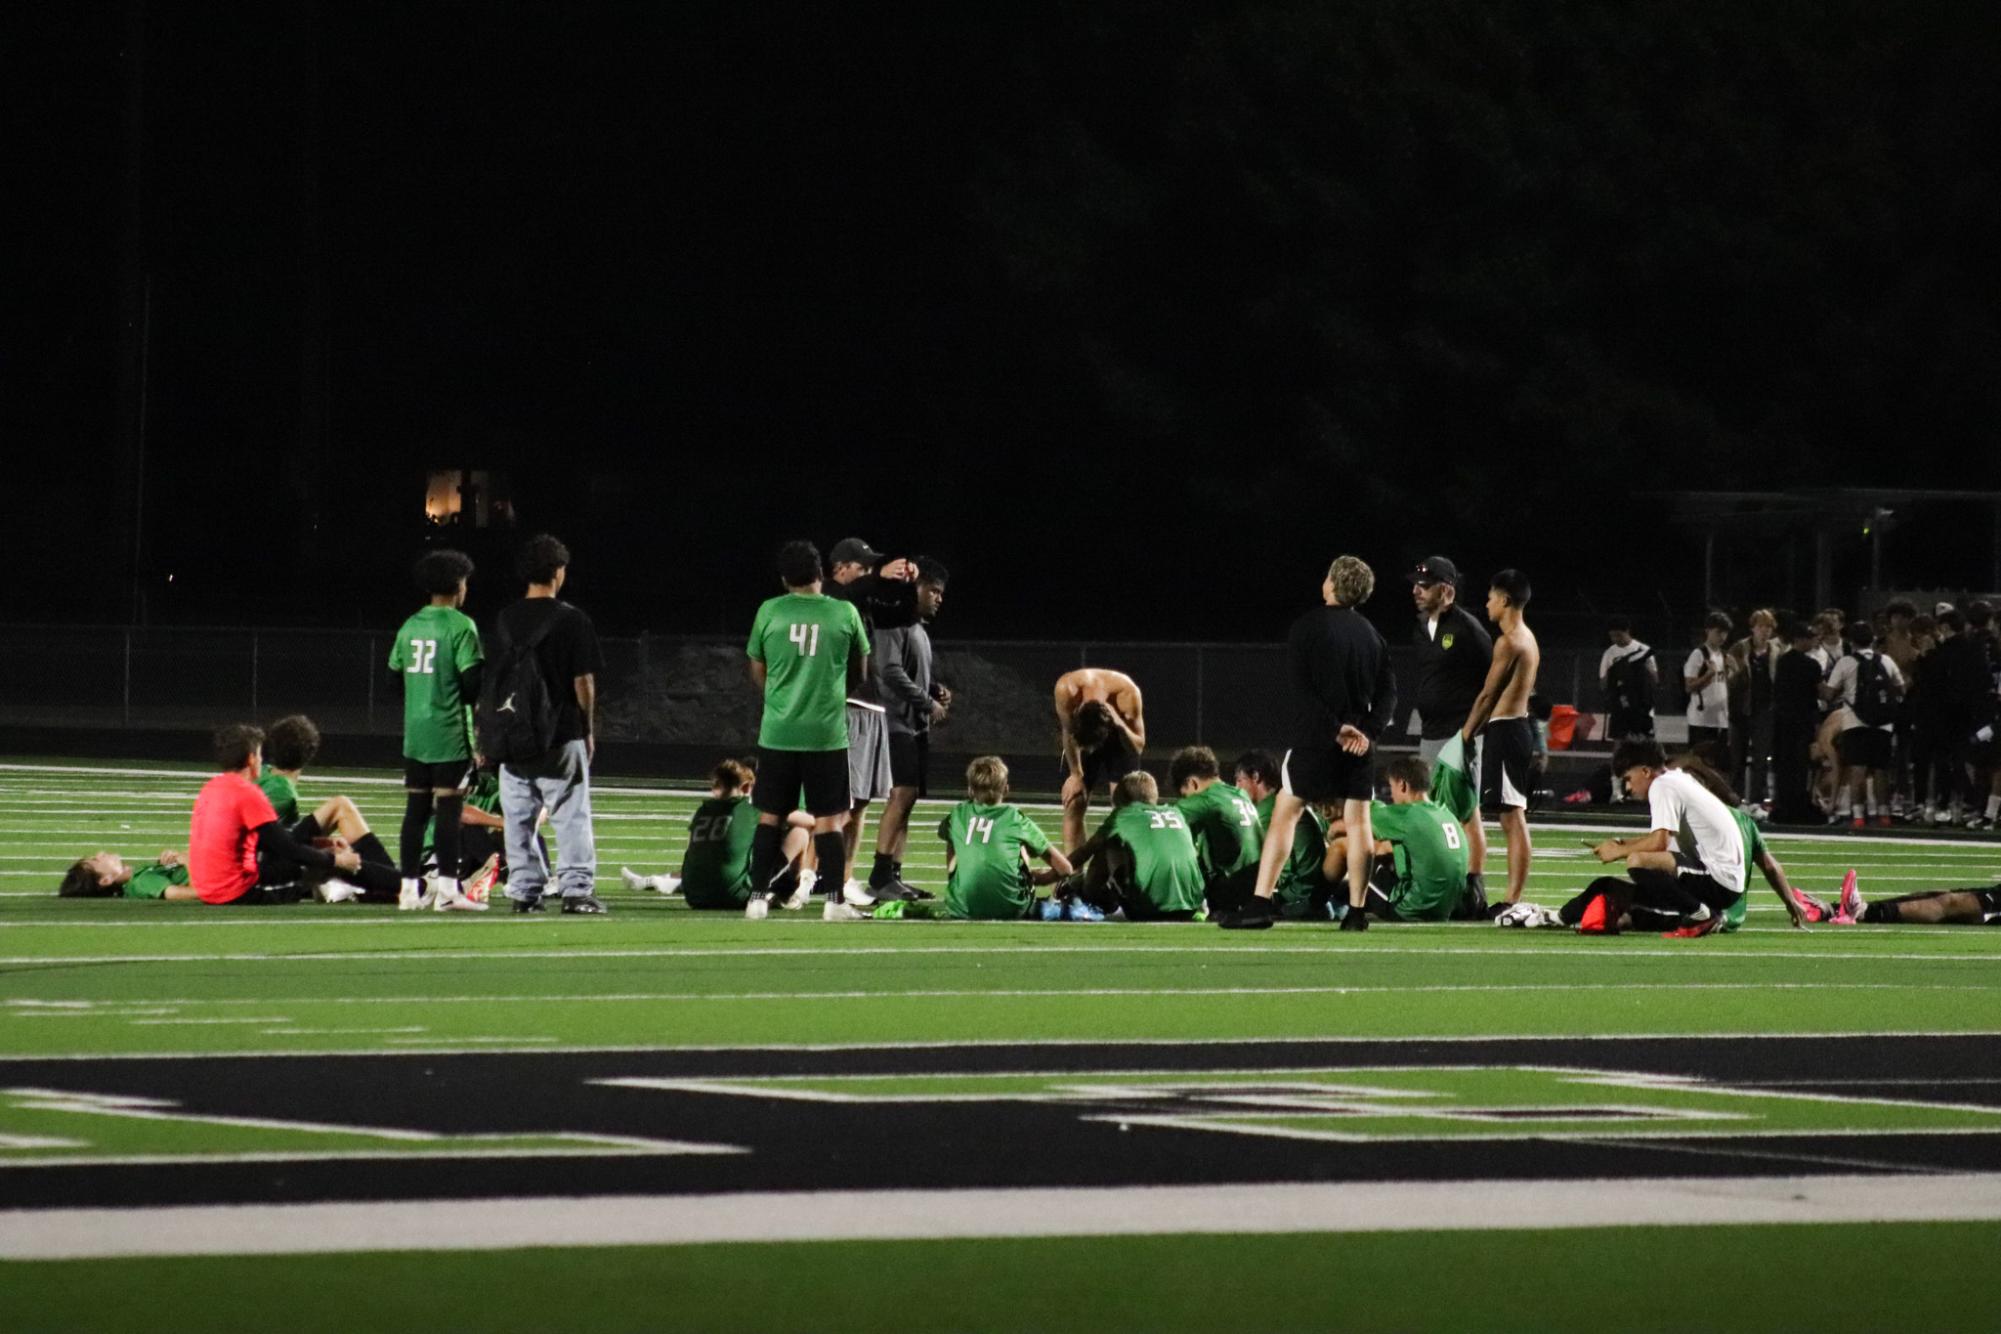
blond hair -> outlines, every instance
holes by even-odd
[[[1335,599],[1341,606],[1356,607],[1367,601],[1374,589],[1375,577],[1372,568],[1358,556],[1342,555],[1332,562],[1327,577],[1332,586]]]
[[[1158,804],[1159,794],[1157,783],[1151,774],[1143,770],[1136,770],[1123,776],[1117,785],[1114,795],[1114,807],[1122,807],[1133,804]]]
[[[999,756],[987,755],[974,758],[966,769],[966,780],[971,796],[982,805],[998,805],[1004,800],[1008,791],[1009,771],[1004,761]]]
[[[742,791],[755,783],[755,773],[749,766],[737,759],[725,759],[716,766],[711,775],[711,785],[727,796]]]
[[[1776,630],[1777,622],[1774,613],[1770,610],[1761,608],[1750,613],[1747,624],[1751,627],[1755,627],[1762,623],[1769,629]]]

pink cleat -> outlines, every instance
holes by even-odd
[[[1865,904],[1859,891],[1856,871],[1850,867],[1845,876],[1842,884],[1838,908],[1833,920],[1838,924],[1855,924],[1860,923]]]

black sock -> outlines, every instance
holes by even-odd
[[[400,832],[400,871],[405,878],[415,878],[421,874],[425,828],[430,821],[433,810],[433,796],[429,790],[406,792],[406,807]]]
[[[842,891],[842,869],[845,865],[846,845],[840,830],[814,834],[813,842],[822,879],[829,875],[827,868],[833,868],[828,891],[830,898],[838,899]]]
[[[436,798],[435,830],[433,842],[438,874],[453,881],[458,881],[461,867],[461,818],[463,799],[455,794]]]
[[[892,879],[903,880],[904,864],[900,858],[892,859],[891,868]]]
[[[871,889],[882,889],[896,876],[896,869],[892,858],[886,853],[879,852],[875,854],[873,866],[868,882]]]
[[[1893,899],[1865,904],[1860,920],[1865,923],[1878,924],[1894,924],[1900,920],[1899,905]]]
[[[353,841],[352,846],[363,861],[384,866],[395,866],[395,862],[377,836],[371,832]]]
[[[781,868],[782,830],[780,826],[759,822],[753,838],[751,863],[752,893],[756,895],[768,895],[773,880]]]

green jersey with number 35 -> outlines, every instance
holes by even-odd
[[[1116,809],[1099,832],[1108,832],[1124,844],[1133,857],[1135,886],[1162,912],[1187,912],[1202,907],[1204,882],[1192,835],[1182,814],[1172,806],[1134,803]]]
[[[759,745],[772,750],[816,752],[846,749],[849,743],[846,714],[849,663],[851,652],[870,653],[870,644],[858,609],[851,603],[818,594],[787,593],[761,604],[746,649],[749,659],[766,664],[767,675]]]
[[[1051,846],[1045,833],[1014,805],[983,805],[968,800],[954,807],[938,828],[941,837],[948,843],[953,861],[945,898],[945,914],[954,919],[1018,920],[1026,914],[1035,896],[1024,854],[1042,857]]]
[[[404,757],[428,764],[468,759],[473,755],[470,738],[470,709],[474,702],[463,689],[462,674],[482,661],[481,639],[472,620],[454,607],[426,605],[402,624],[390,652],[388,666],[402,674],[404,686]]]

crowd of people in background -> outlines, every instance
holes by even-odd
[[[1863,619],[1831,607],[1809,616],[1760,608],[1749,613],[1741,636],[1727,613],[1711,612],[1674,678],[1684,692],[1689,748],[1729,782],[1746,812],[1782,823],[1887,827],[1899,823],[1991,829],[2001,820],[2001,635],[1991,603],[1977,599],[1959,607],[1941,601],[1928,613],[1899,598]],[[1598,674],[1609,739],[1649,739],[1656,734],[1654,703],[1663,678],[1659,654],[1633,636],[1630,620],[1613,619]]]

